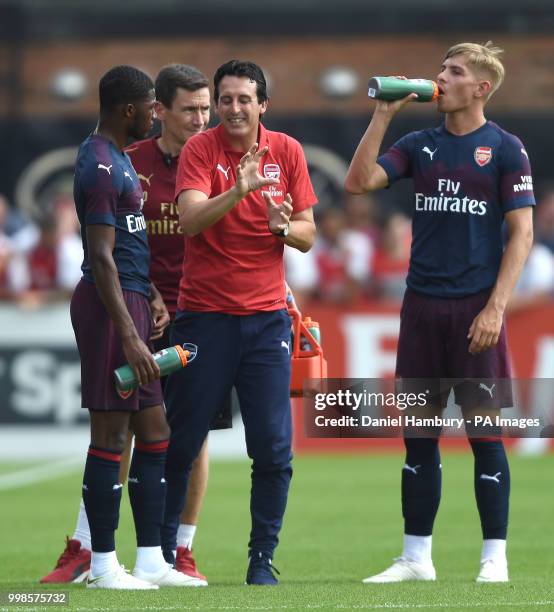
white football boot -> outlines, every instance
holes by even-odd
[[[159,588],[157,585],[141,580],[127,572],[122,565],[113,571],[92,579],[90,574],[85,587],[89,588],[114,589],[121,590],[150,590]]]
[[[503,582],[509,582],[507,562],[503,560],[502,561],[494,559],[486,559],[481,562],[479,574],[475,581],[482,583]]]
[[[168,564],[157,572],[146,572],[137,568],[134,569],[132,574],[136,578],[152,585],[176,587],[205,586],[197,583],[200,582],[187,576],[176,570]]]
[[[365,578],[362,582],[367,584],[370,583],[384,583],[410,581],[436,581],[436,572],[432,563],[424,564],[401,557],[395,559],[393,564],[381,573]]]

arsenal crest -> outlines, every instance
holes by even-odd
[[[475,149],[474,154],[474,158],[476,162],[480,167],[484,166],[490,162],[492,158],[492,148],[487,146],[480,146]]]
[[[280,178],[280,168],[278,164],[265,164],[264,167],[264,177],[266,178],[270,178],[279,180]]]

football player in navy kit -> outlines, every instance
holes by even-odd
[[[90,412],[91,438],[84,472],[82,494],[90,526],[92,555],[87,587],[115,589],[156,589],[160,586],[185,586],[186,578],[165,563],[160,546],[160,532],[165,496],[164,470],[170,431],[165,418],[158,368],[146,343],[152,338],[162,334],[169,321],[169,316],[159,293],[149,281],[149,252],[143,208],[143,194],[139,179],[124,148],[128,138],[144,138],[152,127],[154,114],[154,89],[151,78],[132,66],[117,66],[106,73],[99,82],[100,114],[97,130],[80,145],[75,167],[74,196],[81,229],[84,253],[83,276],[76,288],[71,303],[71,317],[81,361],[82,406]],[[137,561],[131,576],[117,562],[114,535],[118,522],[122,486],[119,482],[120,459],[129,426],[134,430],[136,442],[129,477],[129,493],[137,535]],[[120,397],[114,389],[113,370],[127,361],[131,366],[141,386],[126,397]]]
[[[352,159],[345,183],[346,191],[359,194],[383,188],[404,177],[414,179],[413,236],[407,287],[402,307],[396,374],[399,379],[482,379],[455,387],[455,398],[466,418],[480,409],[495,412],[512,404],[504,311],[532,244],[532,208],[534,201],[529,158],[521,141],[484,117],[484,106],[503,81],[504,69],[499,57],[502,51],[490,44],[460,43],[448,49],[437,79],[439,88],[438,111],[446,115],[441,127],[411,133],[399,140],[383,155],[378,157],[383,138],[393,116],[417,95],[413,94],[393,102],[378,101],[371,121]],[[405,431],[406,460],[402,474],[402,506],[404,521],[404,548],[401,556],[386,571],[363,580],[370,583],[436,579],[431,556],[432,528],[440,501],[441,467],[438,444],[440,433],[439,427],[425,438]],[[482,527],[483,541],[478,582],[507,582],[506,544],[510,479],[508,463],[502,441],[497,435],[484,437],[466,426],[475,460],[475,494]],[[439,416],[449,393],[438,393],[429,404]],[[509,236],[503,249],[501,226],[505,220]]]

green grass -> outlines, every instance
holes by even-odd
[[[509,584],[478,585],[474,581],[479,566],[480,532],[473,495],[472,460],[469,454],[450,454],[443,456],[443,498],[434,534],[434,561],[438,575],[437,583],[406,583],[398,585],[361,585],[361,578],[384,569],[401,550],[401,521],[399,483],[402,458],[396,455],[303,457],[295,459],[295,471],[283,533],[274,563],[281,572],[281,585],[277,588],[243,587],[249,526],[248,506],[249,466],[246,462],[212,462],[209,490],[195,544],[195,553],[200,569],[209,576],[210,586],[206,589],[167,589],[153,593],[121,593],[86,590],[83,586],[43,587],[36,581],[51,568],[63,546],[63,535],[72,533],[80,491],[80,473],[0,493],[1,524],[0,571],[0,590],[69,591],[71,604],[61,610],[173,610],[186,609],[241,610],[362,609],[519,610],[554,609],[552,537],[552,516],[554,495],[552,457],[524,458],[511,456],[512,493],[509,553],[511,580]],[[124,500],[117,542],[119,560],[127,567],[134,567],[134,541],[129,506]],[[0,465],[0,473],[10,472],[19,466],[11,464],[6,470]]]

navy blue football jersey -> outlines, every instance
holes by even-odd
[[[80,223],[84,254],[82,268],[84,280],[95,283],[89,262],[86,235],[86,225],[110,225],[115,227],[115,244],[113,255],[122,289],[150,295],[149,267],[150,263],[150,254],[147,240],[146,225],[142,211],[143,205],[143,192],[137,175],[127,154],[119,150],[113,143],[101,136],[92,134],[80,146],[76,162],[74,184],[74,197],[78,216]]]
[[[458,136],[449,133],[444,126],[411,133],[399,140],[377,160],[386,172],[390,185],[399,179],[411,177],[414,183],[414,194],[412,228],[413,235],[407,285],[416,291],[440,297],[459,297],[473,294],[492,287],[496,281],[503,252],[502,223],[506,212],[535,204],[530,164],[527,153],[520,140],[488,120],[484,125],[469,134]]]

